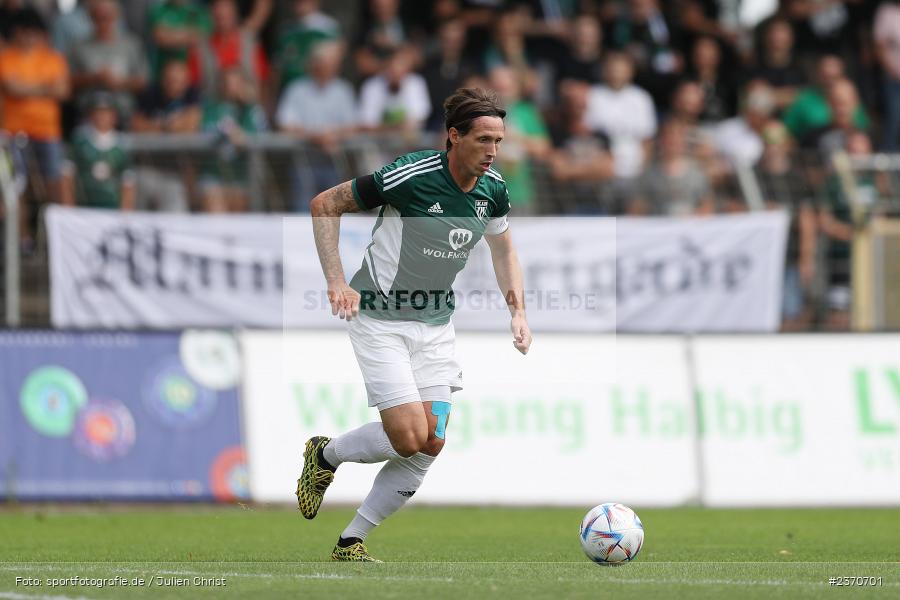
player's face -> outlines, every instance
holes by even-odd
[[[470,175],[478,177],[486,173],[496,158],[499,151],[500,144],[504,136],[505,128],[503,121],[500,117],[484,116],[476,119],[468,133],[457,137],[458,142],[455,148],[461,164]]]

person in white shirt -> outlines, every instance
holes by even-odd
[[[425,121],[431,111],[431,105],[426,83],[422,75],[412,72],[413,58],[408,49],[396,51],[386,62],[383,72],[366,80],[362,86],[360,94],[360,121],[362,126],[372,131],[397,131],[418,132],[422,130]]]
[[[630,58],[625,53],[614,52],[607,55],[603,72],[606,83],[593,86],[589,94],[586,119],[588,127],[593,131],[605,134],[610,140],[614,164],[614,176],[621,180],[632,180],[641,174],[650,151],[652,140],[657,130],[657,119],[652,99],[648,92],[632,83],[635,69]]]

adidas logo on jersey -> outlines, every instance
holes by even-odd
[[[428,209],[428,213],[433,213],[442,214],[443,212],[439,202],[434,204]]]

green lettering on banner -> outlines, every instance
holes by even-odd
[[[628,428],[626,420],[636,419],[640,434],[645,436],[650,434],[651,427],[650,418],[649,400],[646,390],[640,388],[637,393],[637,401],[632,404],[626,402],[622,389],[618,386],[614,386],[611,391],[612,429],[615,434],[626,435]]]
[[[321,426],[323,420],[330,420],[336,428],[344,429],[357,426],[369,421],[367,403],[364,396],[360,398],[359,387],[352,384],[346,384],[340,387],[332,384],[314,384],[298,383],[293,385],[294,396],[300,419],[306,428]]]
[[[894,424],[885,421],[877,422],[873,412],[873,403],[868,372],[864,369],[857,369],[854,374],[856,390],[858,420],[861,433],[865,435],[876,435],[891,434],[896,431]],[[896,385],[896,371],[888,370],[888,377]],[[895,387],[895,392],[899,388]]]
[[[554,427],[557,432],[561,434],[567,443],[561,449],[568,452],[574,451],[583,448],[585,441],[585,424],[587,420],[585,417],[582,403],[572,399],[571,401],[561,402],[554,411]]]
[[[786,400],[767,399],[765,392],[762,388],[755,387],[750,389],[746,398],[739,394],[729,394],[721,388],[715,388],[712,393],[708,394],[698,390],[697,394],[698,427],[700,436],[716,435],[728,440],[737,442],[753,438],[761,440],[774,439],[778,451],[784,454],[795,452],[800,448],[803,442],[803,426],[801,407],[799,403]]]

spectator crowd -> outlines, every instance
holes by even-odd
[[[832,312],[839,321],[849,305],[847,260],[852,232],[847,197],[828,163],[836,150],[856,154],[900,151],[900,2],[893,0],[733,0],[331,0],[69,0],[0,0],[0,127],[29,207],[47,201],[107,208],[178,211],[237,212],[250,210],[248,187],[254,168],[243,149],[257,136],[280,133],[304,150],[285,175],[285,209],[302,212],[316,193],[354,175],[341,157],[356,139],[399,140],[408,149],[443,146],[442,100],[461,85],[494,88],[507,108],[506,133],[498,163],[517,214],[689,215],[747,210],[742,177],[752,174],[763,205],[788,209],[792,216],[784,310],[787,323],[809,321],[804,297],[816,277],[826,277]],[[192,175],[171,164],[139,164],[133,157],[142,136],[179,136],[206,134],[211,151],[191,165]],[[814,271],[818,239],[840,266],[824,276]],[[868,195],[880,193],[877,181],[859,180]]]

